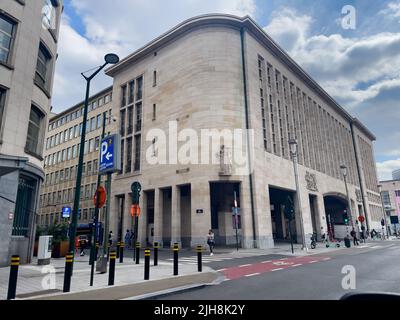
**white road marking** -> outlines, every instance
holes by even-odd
[[[228,269],[225,268],[221,269],[215,271],[220,272],[227,270]]]
[[[238,266],[241,268],[242,267],[247,267],[252,265],[250,264],[247,264],[243,265]]]
[[[319,262],[317,261],[310,261],[309,263],[311,264]]]
[[[370,247],[373,249],[382,248],[383,246],[378,245],[376,246]]]
[[[260,273],[255,273],[253,274],[245,275],[245,277],[251,277],[260,275]]]
[[[260,262],[263,264],[269,263],[273,261],[269,260],[267,261]]]
[[[292,267],[296,267],[304,265],[302,264],[295,264],[297,265],[293,265]]]
[[[324,258],[323,261],[327,261],[331,260],[331,258]]]
[[[277,271],[283,270],[283,268],[279,268],[271,270],[272,272]]]

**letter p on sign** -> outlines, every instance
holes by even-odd
[[[104,160],[104,156],[107,154],[108,146],[107,142],[103,142],[101,145],[101,162],[105,161]]]

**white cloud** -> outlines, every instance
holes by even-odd
[[[391,180],[392,180],[392,172],[395,170],[400,168],[400,158],[396,160],[391,160],[378,163],[377,164],[378,178],[380,181]]]
[[[379,14],[383,15],[388,18],[391,19],[400,18],[400,2],[392,2],[388,3],[387,7],[379,12]],[[400,20],[399,21],[400,23]]]
[[[212,1],[196,0],[172,0],[168,1],[160,0],[115,0],[111,1],[101,0],[71,0],[70,4],[82,20],[85,30],[83,36],[72,28],[68,17],[64,14],[60,31],[59,51],[59,57],[57,61],[53,99],[54,112],[59,112],[82,100],[84,95],[85,82],[79,73],[96,66],[102,64],[104,53],[115,52],[122,58],[186,19],[198,15],[208,13],[224,13],[242,16],[256,14],[255,0],[216,0]],[[112,79],[100,74],[92,82],[92,93],[102,89],[112,83]]]

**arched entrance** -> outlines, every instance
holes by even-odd
[[[344,218],[344,214],[347,210],[347,201],[345,196],[340,194],[329,194],[324,196],[324,200],[326,219],[328,227],[328,231],[330,238],[337,239],[342,239],[351,231],[350,226],[345,224]]]

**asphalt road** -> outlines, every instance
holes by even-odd
[[[289,258],[281,260],[283,256],[261,256],[208,263],[207,265],[219,271],[228,279],[220,284],[182,293],[161,297],[160,300],[306,300],[338,300],[345,294],[351,292],[391,292],[400,293],[400,242],[381,241],[368,248],[357,248],[345,249],[332,252],[328,255],[315,255],[304,258]],[[355,290],[346,290],[342,287],[342,283],[347,274],[342,273],[344,266],[353,266],[355,271]]]

